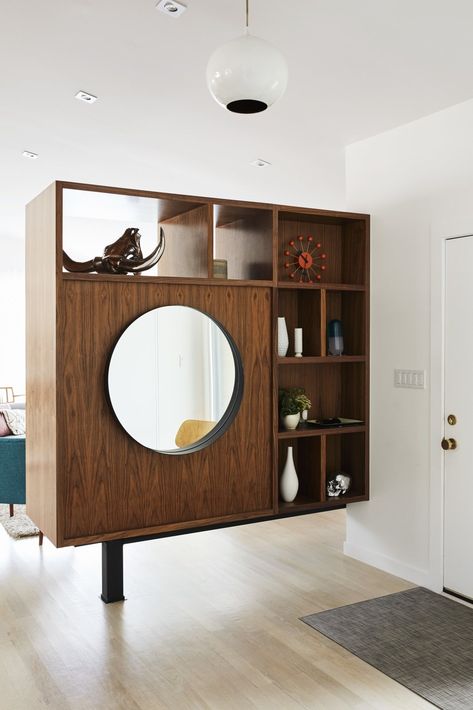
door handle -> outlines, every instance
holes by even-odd
[[[446,451],[451,450],[453,450],[457,448],[457,441],[453,438],[443,438],[441,444],[442,449]]]

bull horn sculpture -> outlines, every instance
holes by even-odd
[[[163,254],[165,247],[165,239],[164,232],[161,226],[159,243],[149,256],[144,259],[140,245],[141,236],[138,228],[127,228],[121,237],[114,243],[105,247],[102,257],[97,257],[85,262],[77,262],[73,260],[63,250],[63,261],[65,269],[74,273],[88,273],[92,272],[110,274],[138,274],[155,266]]]

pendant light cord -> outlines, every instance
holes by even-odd
[[[246,33],[248,33],[249,23],[249,0],[246,0]]]

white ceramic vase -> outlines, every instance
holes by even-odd
[[[278,317],[278,345],[277,345],[279,357],[285,357],[288,351],[289,343],[288,332],[286,322],[284,317]]]
[[[283,501],[288,502],[292,502],[295,498],[297,494],[299,486],[299,483],[293,457],[293,447],[288,445],[287,457],[283,471],[280,480],[280,495]]]
[[[282,421],[283,425],[286,430],[295,430],[300,422],[300,413],[286,415],[282,416]]]
[[[294,343],[295,357],[302,357],[303,347],[303,328],[294,328]]]

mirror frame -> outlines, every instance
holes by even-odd
[[[160,454],[177,456],[200,451],[211,445],[226,432],[234,420],[240,408],[243,396],[244,384],[244,374],[242,358],[235,342],[230,334],[220,321],[204,311],[189,305],[173,303],[154,307],[141,313],[137,317],[132,319],[121,332],[110,351],[105,371],[106,391],[108,403],[113,414],[120,426],[130,438],[143,447]],[[128,328],[141,317],[160,308],[167,308],[172,306],[191,309],[205,316],[215,323],[226,338],[232,353],[235,370],[235,381],[229,403],[224,413],[213,429],[203,437],[194,443],[181,448],[166,450],[154,449],[139,441],[128,432],[121,422],[113,406],[109,385],[109,372],[114,352],[120,340]]]

